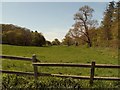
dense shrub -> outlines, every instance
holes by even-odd
[[[75,90],[73,89],[78,89],[78,90],[82,88],[100,88],[98,89],[107,88],[120,88],[119,82],[102,81],[94,81],[94,85],[92,86],[89,85],[89,81],[85,80],[81,80],[68,78],[63,78],[47,77],[40,77],[36,82],[33,77],[25,76],[26,77],[22,76],[12,75],[3,74],[2,87],[3,90],[7,90],[11,89],[13,90],[17,88],[17,89],[20,88],[26,88],[30,89],[31,87],[31,89],[36,88],[45,90],[46,87],[46,89],[48,88],[54,90],[58,88],[59,89],[70,89]]]

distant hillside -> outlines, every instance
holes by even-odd
[[[17,26],[12,24],[0,24],[2,27],[2,44],[18,45],[25,46],[32,46],[30,45],[35,46],[43,46],[46,42],[45,38],[44,37],[41,33],[39,33],[36,31],[34,32],[29,29],[28,29],[24,27]]]

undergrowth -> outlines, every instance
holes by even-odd
[[[120,88],[119,82],[120,84],[120,82],[114,81],[104,81],[100,80],[98,81],[94,81],[93,86],[90,86],[89,81],[90,80],[81,80],[69,78],[64,78],[48,77],[42,77],[38,78],[37,82],[36,80],[35,82],[34,77],[24,76],[11,75],[3,74],[2,87],[3,90],[8,90],[12,89],[12,90],[21,88],[30,89],[36,88],[37,89],[41,89],[39,90],[43,89],[45,90],[45,88],[47,89],[51,89],[49,90],[54,89],[52,90],[57,89],[70,89],[75,90],[73,89],[78,89],[78,90],[83,88],[92,89],[97,88],[101,90],[107,88],[113,88],[117,89]]]

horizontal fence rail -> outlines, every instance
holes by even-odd
[[[82,64],[70,63],[32,63],[33,65],[40,66],[50,66],[55,67],[53,66],[57,67],[56,66],[69,67],[84,67],[88,68],[86,67],[90,68],[91,66],[91,64]]]
[[[91,68],[91,64],[83,64],[69,63],[32,63],[33,65],[40,66],[53,66],[51,67],[55,66],[56,68],[56,66],[69,67],[82,67]],[[95,64],[95,67],[98,68],[119,68],[120,70],[120,65],[113,65],[99,64]]]
[[[17,60],[30,61],[31,62],[33,60],[31,56],[31,58],[27,57],[14,56],[2,55],[0,55],[0,58],[9,59],[13,60]],[[36,60],[37,62],[41,62],[37,59]]]
[[[1,56],[0,57],[0,58],[9,59],[15,60],[19,60],[30,61],[33,59],[31,58],[24,57],[12,56],[3,55]]]
[[[90,76],[84,76],[70,75],[64,75],[56,74],[42,73],[38,73],[38,76],[45,76],[58,77],[68,78],[81,79],[85,79],[89,80],[90,78]],[[23,75],[29,75],[32,76],[30,75],[34,76],[34,72],[26,72],[14,71],[0,70],[0,72],[10,74]],[[94,77],[94,80],[111,80],[120,81],[120,78],[116,77]]]
[[[0,72],[10,74],[23,75],[34,75],[34,73],[32,72],[26,72],[14,71],[2,70],[0,70]]]
[[[96,64],[95,67],[98,68],[116,68],[120,69],[120,65],[112,65],[108,64],[110,65],[106,64]]]
[[[95,72],[95,68],[109,68],[116,69],[120,69],[120,65],[116,65],[104,64],[95,64],[94,60],[91,64],[86,64],[70,63],[39,63],[39,60],[37,60],[36,55],[33,55],[31,58],[23,57],[9,56],[3,55],[1,56],[0,57],[1,58],[3,58],[13,60],[20,60],[31,61],[33,66],[33,71],[35,72],[26,72],[14,71],[0,70],[0,72],[10,74],[23,75],[27,75],[34,76],[35,80],[37,80],[38,76],[48,76],[57,77],[68,78],[81,79],[90,80],[90,85],[93,85],[93,81],[96,80],[111,80],[120,81],[120,78],[118,77],[98,77],[94,76]],[[64,75],[58,74],[42,73],[43,72],[39,73],[38,70],[38,66],[45,66],[60,67],[78,67],[91,68],[90,72],[90,76],[86,76],[70,75]]]

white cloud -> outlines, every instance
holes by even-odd
[[[67,29],[54,29],[56,28],[52,29],[54,28],[50,29],[47,31],[42,32],[46,39],[47,40],[52,41],[56,38],[60,40],[61,42],[62,40],[68,31]]]

